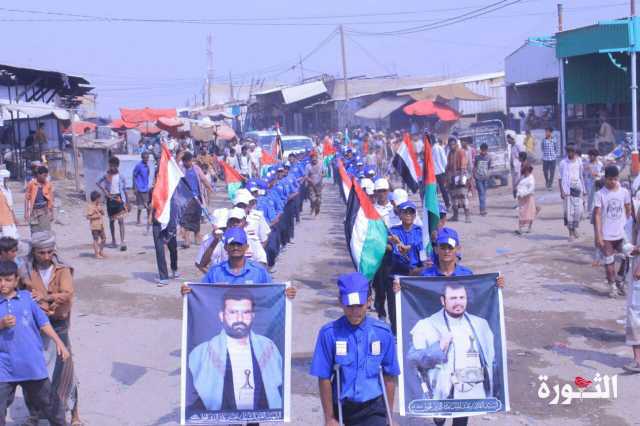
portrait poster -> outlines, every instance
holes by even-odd
[[[399,407],[401,416],[422,417],[461,417],[510,410],[507,374],[506,341],[501,290],[496,287],[497,274],[487,274],[457,277],[400,277],[401,291],[396,294],[396,303],[398,323],[398,357],[402,373],[399,379]]]
[[[188,283],[192,291],[183,298],[182,344],[181,357],[181,425],[239,424],[290,421],[291,327],[291,302],[285,295],[286,284],[237,285]]]

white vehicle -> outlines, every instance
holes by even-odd
[[[287,159],[290,153],[296,154],[305,152],[307,150],[313,150],[313,143],[310,137],[302,136],[295,136],[281,136],[282,159]]]

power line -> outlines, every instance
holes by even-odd
[[[393,74],[393,70],[392,70],[383,63],[380,61],[361,44],[353,37],[349,35],[347,35],[348,39],[352,42],[364,52],[366,56],[379,66],[385,70],[385,72],[390,73],[388,74]]]
[[[0,8],[2,12],[43,15],[57,18],[0,18],[0,22],[11,23],[69,23],[73,22],[82,23],[129,23],[217,25],[251,26],[255,27],[266,26],[270,27],[279,26],[290,27],[311,26],[362,25],[383,25],[421,23],[426,25],[439,24],[443,20],[426,20],[421,18],[402,20],[383,21],[323,22],[300,22],[331,19],[413,15],[451,11],[467,10],[475,6],[453,8],[397,12],[386,12],[352,15],[302,16],[297,17],[239,18],[218,18],[214,19],[192,18],[147,18],[117,17],[77,14],[63,12],[8,8]],[[581,6],[567,9],[565,10],[583,10],[604,8],[627,5],[625,3],[613,3],[604,5]],[[482,19],[505,18],[540,15],[552,15],[552,12],[535,12],[516,15],[486,17]],[[527,3],[536,2],[542,0],[521,0],[511,3]],[[480,8],[459,16],[475,13],[492,5]],[[415,27],[416,31],[422,27]],[[479,15],[472,18],[481,17]]]
[[[521,0],[500,0],[475,10],[428,24],[419,26],[383,32],[372,32],[352,31],[350,32],[357,35],[378,36],[401,35],[432,30],[462,22],[499,10],[521,2]]]

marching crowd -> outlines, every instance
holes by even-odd
[[[398,133],[336,133],[317,140],[314,149],[288,155],[286,159],[272,158],[250,141],[229,144],[221,153],[202,146],[175,145],[173,155],[183,174],[188,192],[182,214],[162,227],[151,201],[156,181],[150,159],[154,153],[144,150],[132,176],[138,225],[144,217],[154,240],[159,286],[166,286],[171,278],[178,279],[178,237],[186,249],[192,242],[200,246],[193,265],[203,274],[202,283],[258,284],[270,283],[279,254],[292,244],[305,200],[309,200],[312,216],[321,213],[323,178],[333,177],[339,189],[341,173],[362,189],[388,231],[384,257],[372,281],[358,272],[339,276],[337,283],[344,316],[320,329],[310,371],[318,379],[325,424],[337,425],[339,410],[346,425],[385,425],[393,404],[398,367],[394,336],[396,332],[395,294],[402,290],[398,276],[460,276],[474,273],[462,265],[462,236],[449,225],[461,218],[471,222],[470,194],[476,190],[480,215],[486,215],[491,160],[485,143],[475,149],[469,140],[452,137],[445,142],[415,135],[409,138],[423,167],[427,166],[425,158],[430,157],[439,192],[438,219],[423,223],[419,209],[391,160],[407,136]],[[65,413],[70,410],[72,426],[81,426],[77,383],[70,351],[69,322],[74,295],[73,268],[59,257],[51,225],[54,218],[54,190],[45,165],[35,163],[25,189],[25,219],[32,231],[24,256],[18,256],[19,241],[11,194],[4,182],[0,182],[0,332],[7,349],[0,352],[0,425],[4,424],[7,407],[12,403],[17,385],[23,389],[30,416],[26,424],[36,424],[39,418],[46,418],[54,425],[66,425]],[[596,261],[603,264],[611,297],[625,294],[625,272],[630,266],[632,275],[640,280],[640,262],[629,263],[629,257],[640,252],[628,231],[629,219],[636,223],[630,192],[619,183],[619,169],[612,165],[603,166],[593,151],[586,162],[571,144],[559,166],[558,185],[564,208],[564,220],[571,240],[578,238],[578,226],[586,215],[594,223]],[[96,258],[102,259],[107,241],[103,217],[108,218],[112,246],[126,252],[125,218],[130,202],[117,157],[112,157],[86,208]],[[510,156],[513,192],[519,214],[516,233],[529,233],[539,209],[535,203],[534,161],[510,138]],[[627,342],[634,347],[634,362],[625,369],[640,373],[640,308],[630,302],[627,308]],[[550,129],[542,143],[544,173],[547,187],[551,190],[559,151]],[[218,180],[228,183],[229,206],[210,209]],[[231,186],[223,162],[240,176],[241,188]],[[367,363],[340,363],[349,350]],[[335,363],[341,365],[339,390],[332,378]],[[454,418],[453,425],[467,425],[467,417]],[[451,344],[451,338],[439,342],[441,353]],[[212,229],[203,235],[201,227],[206,218]],[[288,287],[285,296],[294,300],[296,288]],[[640,295],[640,288],[634,283],[628,290]],[[190,294],[191,288],[182,284],[181,295]],[[499,288],[505,287],[502,275],[495,282]],[[164,251],[170,251],[170,271]],[[9,175],[0,170],[0,181]],[[378,321],[366,314],[375,311]]]

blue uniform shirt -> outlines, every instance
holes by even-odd
[[[406,255],[401,255],[396,245],[393,245],[392,258],[392,273],[403,274],[408,274],[410,270],[421,265],[420,258],[420,252],[423,248],[422,230],[421,226],[413,225],[409,231],[405,230],[402,224],[390,227],[390,233],[398,237],[402,243],[402,244],[412,246]]]
[[[43,344],[40,329],[49,323],[47,316],[32,298],[30,292],[21,290],[11,299],[0,298],[0,318],[10,314],[16,316],[16,326],[0,330],[0,382],[9,382],[41,380],[49,377],[43,353]]]
[[[143,162],[141,160],[135,167],[133,171],[133,178],[135,185],[136,190],[140,192],[149,192],[149,166]]]
[[[395,340],[388,325],[375,319],[368,317],[358,326],[352,326],[344,315],[337,320],[323,326],[319,333],[311,364],[310,374],[321,379],[330,379],[333,373],[333,368],[336,364],[340,366],[341,384],[341,401],[364,402],[374,399],[382,395],[382,389],[379,377],[380,366],[385,376],[398,376],[400,372],[396,351]],[[334,379],[334,401],[337,401],[337,388]]]
[[[211,267],[202,279],[202,283],[207,283],[252,284],[266,284],[272,282],[270,275],[262,266],[257,263],[246,259],[244,267],[238,274],[232,273],[228,260]]]
[[[276,217],[275,210],[269,202],[266,196],[257,196],[257,208],[263,212],[266,221],[271,224]]]
[[[193,195],[196,197],[200,197],[199,179],[194,167],[185,170],[185,178],[189,185]]]
[[[441,276],[445,276],[439,269],[438,265],[436,262],[433,266],[427,268],[422,271],[422,276],[428,276],[432,277]],[[464,276],[473,275],[473,272],[469,269],[463,266],[456,264],[455,268],[451,276]]]

